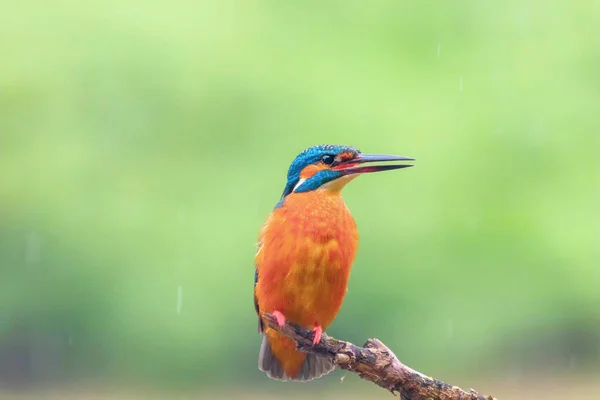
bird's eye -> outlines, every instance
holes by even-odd
[[[334,157],[330,155],[326,155],[322,156],[321,160],[324,164],[331,165],[334,161]]]

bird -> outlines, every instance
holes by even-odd
[[[295,157],[288,169],[287,180],[281,197],[260,229],[255,257],[254,290],[254,305],[258,318],[258,331],[262,338],[258,359],[258,369],[274,380],[307,382],[319,378],[335,369],[333,362],[328,358],[298,351],[294,342],[268,326],[261,314],[268,313],[274,316],[280,327],[290,322],[313,331],[313,344],[319,343],[323,333],[336,317],[345,298],[350,272],[358,247],[359,236],[356,223],[341,195],[342,190],[346,184],[362,174],[406,168],[412,164],[369,164],[379,162],[414,161],[410,157],[381,154],[364,154],[353,146],[325,144],[310,147],[304,150]]]

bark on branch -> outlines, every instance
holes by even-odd
[[[305,352],[328,357],[340,368],[357,374],[362,378],[390,391],[394,395],[399,394],[402,400],[497,400],[491,396],[485,396],[472,389],[468,391],[427,376],[401,363],[391,350],[377,339],[369,339],[362,348],[348,342],[335,339],[323,333],[321,340],[316,346],[312,344],[313,332],[290,323],[286,323],[283,327],[279,327],[274,316],[264,312],[263,317],[268,326],[295,341],[297,346],[298,350]]]

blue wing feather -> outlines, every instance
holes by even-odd
[[[255,310],[258,316],[258,330],[259,334],[264,332],[264,327],[262,319],[260,317],[260,313],[259,309],[258,300],[256,296],[256,290],[255,292],[256,285],[258,282],[258,272],[256,268],[255,266],[254,281],[254,304]]]

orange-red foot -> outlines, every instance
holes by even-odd
[[[320,342],[322,335],[323,331],[321,326],[318,325],[314,327],[313,332],[314,333],[313,344],[316,344]]]
[[[274,311],[273,314],[277,321],[277,324],[281,327],[285,325],[286,321],[286,319],[284,315],[279,311]]]

